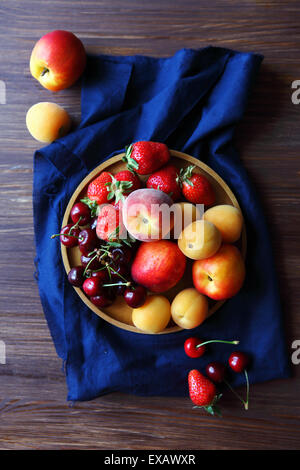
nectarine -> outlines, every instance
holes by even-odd
[[[195,261],[193,265],[193,282],[196,289],[201,293],[215,300],[224,300],[232,297],[238,293],[242,286],[245,278],[245,265],[241,254],[236,246],[228,244],[223,244],[217,253],[206,259]]]
[[[147,288],[151,291],[157,293],[162,293],[175,286],[183,276],[186,265],[186,259],[175,243],[167,240],[161,240],[150,243],[142,243],[139,247],[131,268],[131,273],[133,280]]]

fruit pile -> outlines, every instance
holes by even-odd
[[[224,300],[234,296],[242,286],[246,274],[243,259],[238,248],[233,244],[240,238],[243,222],[242,214],[236,207],[229,205],[215,205],[215,195],[211,183],[192,165],[179,169],[172,163],[169,148],[163,143],[141,141],[129,145],[123,158],[128,168],[113,175],[107,171],[103,171],[88,185],[86,197],[75,203],[70,214],[71,222],[62,228],[59,235],[61,243],[68,247],[78,246],[81,253],[81,264],[72,268],[68,275],[69,282],[76,287],[80,287],[96,307],[104,308],[112,304],[117,296],[122,296],[132,311],[132,323],[145,333],[157,333],[165,329],[171,321],[182,328],[189,329],[197,327],[208,317],[209,299]],[[171,303],[164,294],[179,283],[187,268],[187,259],[192,260],[193,286],[180,290]],[[200,205],[209,206],[203,214],[199,211]]]

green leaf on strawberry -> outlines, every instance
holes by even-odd
[[[91,216],[93,217],[97,216],[98,206],[97,202],[94,200],[89,199],[88,197],[84,197],[84,198],[80,200],[82,202],[88,206],[90,208],[91,212]]]

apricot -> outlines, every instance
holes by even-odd
[[[185,329],[190,329],[194,328],[198,326],[207,318],[208,312],[208,301],[206,297],[198,292],[195,288],[187,288],[178,293],[174,299],[171,305],[171,313],[173,321],[179,326]]]
[[[240,237],[243,225],[243,218],[242,214],[240,210],[234,206],[225,204],[223,205],[218,205],[211,208],[206,211],[203,216],[204,220],[206,220],[214,224],[220,232],[223,240],[226,243],[233,243],[237,241]]]
[[[174,224],[174,238],[178,238],[182,230],[186,227],[193,222],[202,218],[202,215],[200,211],[197,206],[191,203],[185,202],[180,202],[173,205],[175,217]]]
[[[71,127],[71,120],[69,114],[60,106],[54,103],[48,102],[39,102],[32,106],[28,111],[26,117],[26,125],[31,135],[37,140],[44,143],[50,143],[59,138],[62,137],[68,133]]]
[[[157,333],[163,331],[169,323],[171,316],[171,308],[169,300],[165,297],[161,295],[149,295],[147,298],[145,303],[140,307],[132,310],[132,320],[134,325],[139,329],[147,333]]]
[[[186,257],[196,260],[208,258],[216,253],[220,247],[222,239],[220,233],[213,223],[204,220],[197,220],[185,228],[178,239],[178,245],[180,249]]]

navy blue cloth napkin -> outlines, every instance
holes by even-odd
[[[234,346],[214,344],[201,359],[188,359],[183,350],[184,340],[191,335],[206,339],[240,339],[239,348],[249,353],[253,359],[249,373],[250,383],[289,376],[289,370],[282,328],[280,305],[267,228],[259,201],[235,150],[232,141],[236,125],[242,117],[250,90],[263,56],[210,47],[200,50],[182,49],[170,58],[155,58],[140,56],[89,56],[82,89],[82,120],[78,128],[67,136],[36,152],[34,160],[34,189],[33,194],[37,273],[41,301],[58,355],[64,360],[69,400],[88,400],[108,392],[119,391],[148,396],[182,396],[188,394],[187,375],[190,369],[197,368],[204,371],[206,364],[212,360],[226,361]],[[59,232],[67,203],[80,181],[98,164],[114,154],[121,152],[127,144],[140,140],[164,141],[170,148],[186,152],[202,160],[220,174],[236,195],[245,216],[248,239],[246,282],[240,292],[198,328],[166,335],[147,335],[128,332],[107,323],[86,307],[67,280],[60,253],[59,239],[50,240],[51,234]],[[243,374],[232,374],[231,381],[234,386],[244,383]]]

